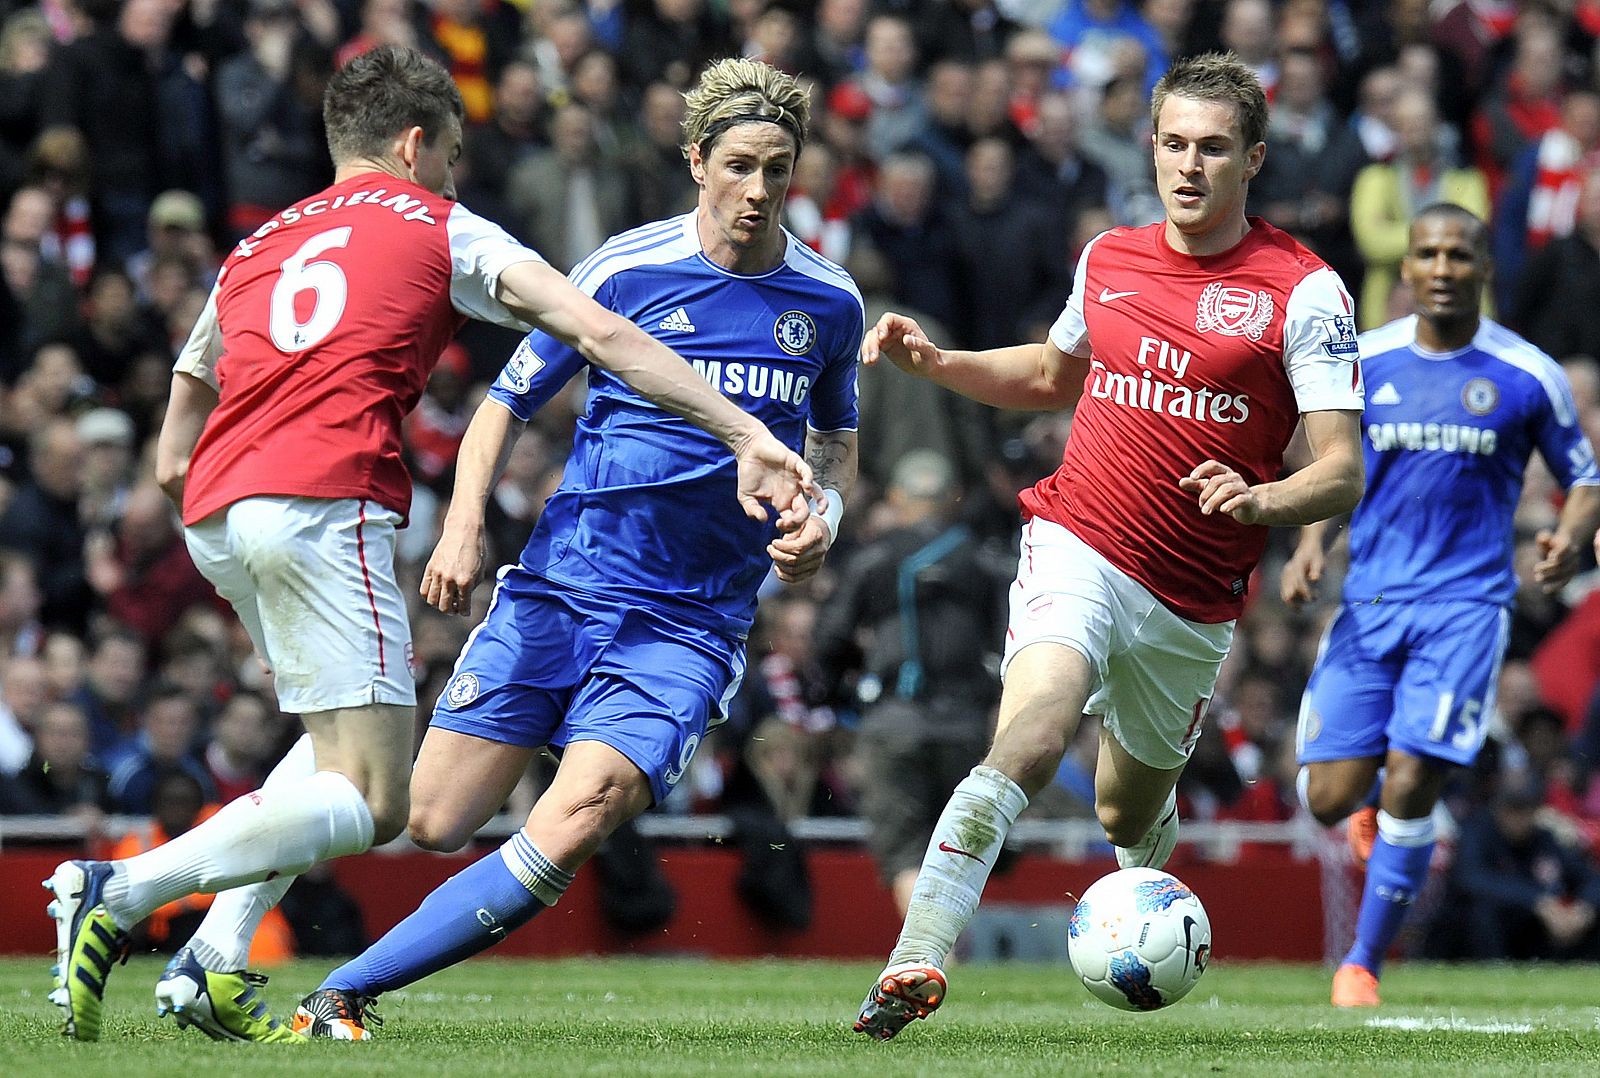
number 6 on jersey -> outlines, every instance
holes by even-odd
[[[348,294],[347,280],[343,270],[332,261],[312,261],[327,250],[345,247],[351,238],[352,227],[344,226],[316,234],[304,242],[280,267],[280,275],[273,289],[270,300],[269,328],[273,343],[282,353],[293,354],[311,348],[325,338],[337,325],[344,311]],[[296,316],[295,297],[306,289],[315,292],[315,300],[307,318],[303,322]]]

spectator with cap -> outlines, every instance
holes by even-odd
[[[903,914],[938,811],[957,784],[982,757],[988,743],[991,715],[998,698],[998,656],[984,650],[1002,636],[1007,586],[1013,571],[1005,550],[984,548],[958,519],[960,494],[950,462],[930,450],[908,452],[894,468],[886,502],[893,526],[873,542],[856,550],[841,566],[839,588],[820,611],[816,627],[816,658],[835,678],[834,699],[863,709],[858,735],[863,762],[862,809],[869,828],[868,844]],[[853,693],[848,688],[846,674],[855,674]]]
[[[205,207],[199,197],[189,191],[176,189],[162,192],[152,202],[146,218],[145,248],[126,260],[127,272],[135,284],[139,298],[148,300],[150,273],[155,264],[164,257],[179,257],[190,264],[200,284],[208,289],[214,279],[219,261],[206,227]]]
[[[120,515],[131,484],[136,449],[134,422],[124,411],[110,407],[99,407],[83,413],[76,419],[76,430],[84,448],[80,502],[80,517],[89,528],[109,528]]]

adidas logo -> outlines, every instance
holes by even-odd
[[[685,308],[680,306],[659,323],[659,328],[670,331],[684,333],[694,333],[697,329],[690,319]]]
[[[1401,403],[1402,398],[1391,382],[1386,382],[1375,391],[1369,399],[1369,404],[1380,405],[1395,405]]]

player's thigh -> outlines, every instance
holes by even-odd
[[[1490,603],[1408,603],[1412,637],[1408,657],[1399,681],[1388,731],[1389,744],[1410,754],[1461,766],[1471,765],[1483,744],[1510,630],[1510,611]]]
[[[503,806],[529,767],[535,748],[491,740],[435,726],[428,729],[413,768],[410,789],[410,813],[408,827],[412,840],[425,849],[444,851],[459,849]]]
[[[1183,768],[1200,735],[1220,670],[1232,642],[1233,622],[1206,624],[1182,619],[1130,580],[1125,582],[1123,609],[1137,616],[1137,623],[1130,629],[1128,645],[1110,655],[1102,688],[1086,703],[1085,711],[1103,716],[1102,745],[1108,735],[1135,761],[1153,772],[1174,772]],[[1116,791],[1101,787],[1097,779],[1097,798]]]
[[[1344,606],[1326,628],[1302,699],[1296,729],[1297,759],[1310,768],[1313,806],[1326,805],[1331,812],[1335,804],[1364,797],[1372,785],[1370,776],[1362,783],[1371,761],[1380,760],[1388,748],[1388,728],[1396,701],[1396,688],[1405,664],[1404,638],[1392,609],[1384,609],[1384,603]],[[1347,767],[1342,761],[1360,761]]]
[[[228,548],[253,581],[263,641],[282,710],[299,715],[379,705],[415,706],[415,684],[410,670],[411,636],[407,610],[394,570],[395,531],[400,515],[366,500],[259,497],[237,501],[226,510]]]

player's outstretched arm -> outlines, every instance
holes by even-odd
[[[1364,492],[1364,469],[1359,434],[1360,411],[1330,410],[1306,413],[1303,420],[1313,459],[1307,466],[1281,480],[1252,485],[1228,465],[1215,460],[1204,461],[1178,483],[1180,488],[1196,497],[1202,514],[1226,513],[1242,523],[1276,526],[1305,525],[1352,511]]]
[[[420,590],[428,605],[446,614],[471,615],[471,594],[480,579],[487,554],[484,520],[487,496],[525,425],[507,407],[488,397],[479,406],[465,434],[457,457],[455,482],[439,540],[425,568]]]
[[[858,437],[855,431],[807,432],[805,458],[824,493],[810,517],[797,529],[773,541],[767,548],[777,575],[783,583],[800,583],[819,571],[836,537],[836,531],[846,498],[852,492],[857,473],[858,457]]]
[[[170,500],[181,510],[185,482],[191,456],[207,419],[218,403],[219,395],[210,384],[188,373],[175,372],[172,379],[169,400],[157,442],[155,468],[157,482]]]
[[[580,351],[586,359],[618,376],[638,394],[712,434],[730,448],[738,461],[740,504],[753,519],[766,519],[768,505],[780,513],[780,527],[793,531],[809,516],[808,498],[818,494],[810,469],[798,454],[778,441],[760,421],[737,407],[696,373],[681,357],[626,319],[606,309],[545,263],[529,261],[510,266],[499,275],[498,298],[518,317],[541,328]]]
[[[1542,531],[1535,537],[1541,560],[1534,566],[1534,578],[1546,592],[1555,592],[1564,586],[1578,571],[1580,552],[1596,541],[1596,532],[1600,525],[1600,486],[1584,484],[1575,486],[1569,490],[1555,529]]]
[[[1089,360],[1064,354],[1052,343],[1020,345],[977,352],[942,349],[932,343],[915,320],[894,312],[887,312],[868,330],[861,347],[862,361],[869,366],[886,358],[901,370],[928,378],[935,383],[987,405],[1015,410],[1056,411],[1075,407],[1082,394]]]

